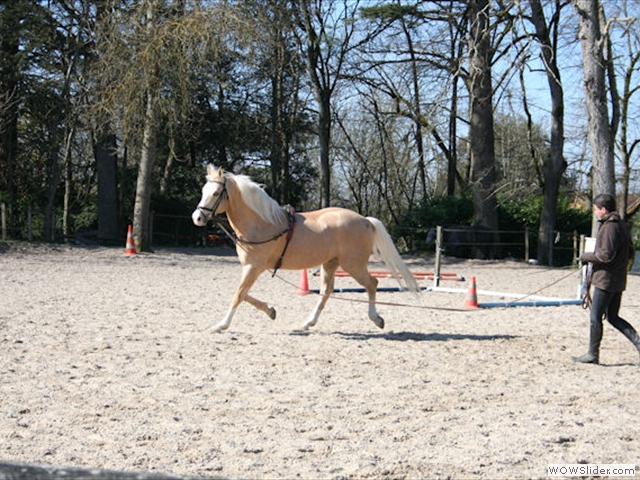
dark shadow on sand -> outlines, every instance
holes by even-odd
[[[75,480],[81,479],[84,480],[187,480],[189,479],[196,480],[196,477],[175,476],[171,475],[155,473],[142,473],[86,468],[49,466],[30,464],[16,464],[5,462],[0,462],[0,479],[17,480],[58,480],[62,479]],[[206,477],[212,479],[222,477]]]
[[[483,341],[508,340],[518,338],[516,335],[485,335],[463,334],[424,333],[402,331],[400,332],[361,333],[353,332],[341,332],[337,331],[332,334],[351,340],[363,340],[380,339],[390,341],[394,341],[405,342],[409,341],[422,342],[437,342],[462,340]]]
[[[622,363],[616,363],[608,364],[600,362],[598,366],[607,368],[618,367],[636,367],[636,369],[639,365],[638,363],[628,362],[627,364],[626,362]]]

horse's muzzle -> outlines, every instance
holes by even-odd
[[[192,213],[192,217],[193,223],[197,226],[205,226],[207,222],[207,219],[203,213],[198,209],[197,209]]]

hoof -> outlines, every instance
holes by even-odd
[[[379,316],[375,319],[372,319],[375,325],[381,329],[384,329],[385,323],[383,318]]]
[[[302,325],[302,330],[304,331],[308,331],[310,328],[315,326],[316,324],[316,322],[307,322]]]
[[[270,319],[275,320],[276,318],[276,310],[272,307],[270,307],[269,310],[268,315]]]
[[[314,327],[317,323],[317,317],[314,321],[313,317],[312,319],[309,320],[309,319],[303,324],[302,328],[304,331],[308,331],[310,327]]]
[[[221,333],[229,328],[229,325],[221,324],[214,326],[212,329],[213,332],[217,333]]]

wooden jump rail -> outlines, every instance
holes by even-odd
[[[436,277],[436,273],[429,271],[411,271],[416,280],[434,280]],[[463,281],[466,279],[454,272],[440,272],[438,277],[442,280],[455,281]],[[376,278],[394,278],[394,276],[389,270],[369,270],[370,275]],[[338,269],[335,274],[336,277],[346,277],[351,276],[342,269]]]

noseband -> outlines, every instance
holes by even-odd
[[[226,180],[222,181],[212,181],[212,183],[222,184],[223,188],[215,202],[213,206],[210,208],[202,206],[198,206],[197,208],[204,216],[207,221],[214,215],[220,204],[223,198],[227,194],[226,185]]]

